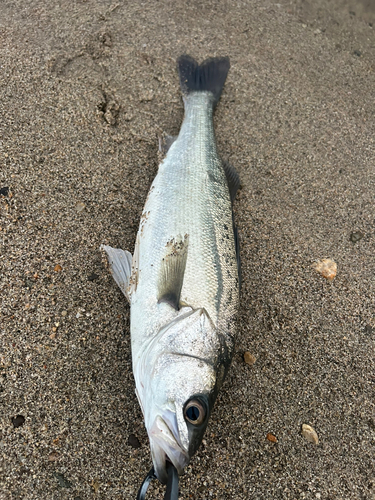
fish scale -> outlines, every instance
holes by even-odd
[[[143,232],[139,236],[139,281],[136,294],[142,294],[150,300],[157,298],[158,288],[159,266],[164,255],[165,244],[174,236],[189,234],[189,249],[181,296],[182,301],[194,308],[204,307],[213,321],[218,325],[221,309],[231,306],[227,291],[235,286],[238,278],[234,239],[225,237],[232,231],[232,220],[230,198],[225,176],[221,161],[217,154],[212,121],[212,96],[207,93],[198,93],[188,96],[185,103],[186,115],[178,138],[171,147],[166,158],[160,166],[143,212],[149,214]],[[147,280],[142,277],[147,272]]]

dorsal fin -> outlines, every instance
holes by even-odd
[[[188,234],[183,239],[180,235],[167,241],[165,258],[164,257],[162,262],[159,279],[159,286],[158,303],[164,302],[167,303],[176,310],[180,310],[180,298],[183,282],[186,265],[188,248]]]
[[[235,242],[235,246],[237,261],[238,276],[239,282],[239,288],[241,291],[241,283],[242,279],[241,272],[241,265],[240,248],[240,244],[238,230],[233,221],[233,225]]]
[[[171,146],[175,141],[177,138],[177,136],[174,136],[164,133],[163,134],[159,139],[159,152],[165,155],[169,150]]]

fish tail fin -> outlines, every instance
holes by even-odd
[[[206,91],[212,92],[214,99],[214,107],[220,98],[226,79],[230,66],[229,57],[217,57],[206,59],[200,66],[191,56],[183,55],[178,58],[177,62],[180,79],[181,90],[185,97],[191,92]]]

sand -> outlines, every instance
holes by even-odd
[[[163,131],[176,135],[184,113],[174,60],[184,52],[201,60],[212,55],[229,55],[232,67],[214,119],[221,156],[237,168],[243,183],[234,207],[241,240],[242,286],[238,341],[232,367],[218,399],[203,444],[180,480],[181,499],[375,499],[375,387],[374,132],[375,6],[371,0],[261,1],[131,1],[23,2],[16,0],[0,4],[0,281],[1,298],[0,391],[0,500],[133,499],[151,464],[148,441],[134,389],[129,339],[129,306],[114,283],[99,248],[102,243],[133,250],[142,207],[158,165],[158,138]],[[315,270],[317,261],[331,258],[337,265],[337,275],[330,281]],[[319,443],[302,436],[302,424],[314,428]],[[162,498],[164,489],[155,483],[150,490],[149,499]]]

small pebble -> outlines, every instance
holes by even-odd
[[[267,440],[271,441],[269,442],[277,443],[278,440],[277,440],[276,436],[271,433],[267,433]]]
[[[52,462],[53,461],[54,461],[58,460],[59,456],[60,455],[56,452],[52,452],[48,457],[48,460]]]
[[[61,272],[62,270],[62,269],[61,265],[57,264],[54,268],[54,271],[57,272]]]
[[[99,41],[104,45],[108,47],[111,47],[112,45],[112,39],[110,34],[105,32],[104,32],[99,35]]]
[[[303,424],[302,427],[302,434],[308,442],[310,442],[314,444],[318,444],[319,442],[318,436],[316,432],[311,426],[307,424]]]
[[[251,354],[250,352],[246,351],[243,356],[245,363],[249,365],[253,365],[256,361],[256,357]]]
[[[67,316],[67,311],[65,310],[61,312],[61,316],[63,317]]]
[[[100,277],[97,274],[93,273],[92,273],[88,276],[87,280],[88,278],[88,281],[94,281],[98,279]]]
[[[151,91],[147,91],[142,94],[141,94],[140,98],[140,102],[149,102],[153,100],[153,92]]]
[[[97,479],[91,483],[92,486],[96,495],[97,491],[98,492],[100,485],[99,481]]]
[[[106,110],[104,114],[104,119],[109,125],[114,126],[116,125],[117,119],[119,112],[120,108],[119,104],[114,101],[110,101],[106,107]]]
[[[9,193],[9,188],[7,185],[6,187],[0,188],[0,196],[2,196],[7,197]]]
[[[51,339],[55,339],[56,337],[56,333],[55,332],[51,334],[50,337]]]
[[[75,208],[76,212],[78,213],[82,212],[85,208],[85,204],[83,202],[79,202],[79,204],[78,202]]]
[[[356,243],[361,240],[364,236],[364,234],[358,231],[359,232],[352,232],[350,236],[350,240],[352,243]]]
[[[317,262],[314,266],[316,271],[317,271],[325,278],[329,280],[333,280],[335,277],[337,273],[337,265],[333,260],[329,259],[321,259],[323,260]]]

